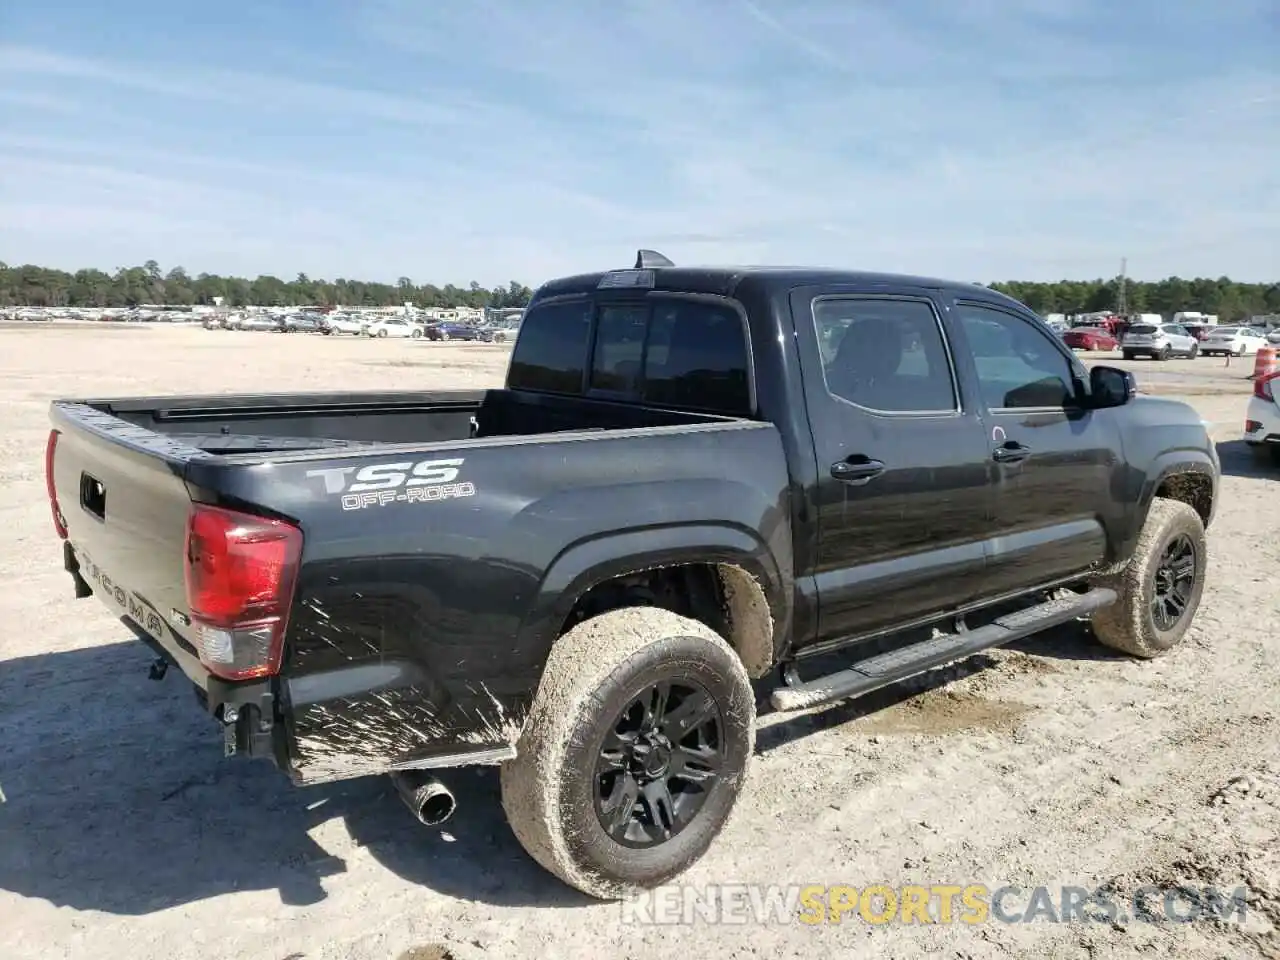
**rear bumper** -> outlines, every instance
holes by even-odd
[[[181,671],[194,687],[199,702],[223,725],[225,754],[269,758],[299,786],[387,773],[399,770],[498,764],[513,758],[526,706],[493,696],[482,683],[473,691],[470,684],[444,685],[417,664],[389,659],[351,662],[331,670],[234,683],[213,676],[167,621],[146,599],[118,583],[69,541],[63,541],[64,567],[72,575],[77,598],[97,597],[162,662]]]
[[[270,757],[280,765],[282,740],[275,734],[280,728],[276,722],[273,680],[263,680],[229,683],[209,673],[199,659],[168,625],[164,618],[144,598],[118,584],[69,541],[63,541],[64,568],[72,575],[77,598],[97,597],[142,642],[169,667],[176,667],[194,686],[198,700],[210,714],[227,725],[226,742],[227,752]],[[228,725],[227,718],[232,716],[239,718]]]

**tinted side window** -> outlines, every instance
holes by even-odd
[[[729,307],[692,300],[656,300],[652,301],[643,371],[642,398],[647,403],[742,415],[751,413],[750,393],[749,354],[744,325],[739,315]]]
[[[939,323],[929,302],[875,298],[829,298],[815,301],[812,309],[828,392],[840,398],[873,410],[889,412],[949,412],[957,408],[952,371]]]
[[[983,398],[989,409],[1048,407],[1063,407],[1074,402],[1072,366],[1047,336],[1026,320],[1000,310],[974,304],[958,303],[956,311],[973,352]]]
[[[649,312],[649,307],[642,305],[601,306],[597,323],[597,332],[589,385],[590,389],[631,393],[636,391],[640,378]]]
[[[524,318],[513,353],[508,375],[508,388],[546,392],[574,394],[581,393],[590,333],[591,305],[587,299],[535,306]]]

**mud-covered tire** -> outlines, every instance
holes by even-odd
[[[1099,641],[1112,649],[1146,660],[1164,654],[1180,642],[1192,623],[1202,595],[1207,565],[1207,538],[1200,515],[1188,503],[1157,497],[1152,503],[1131,560],[1122,572],[1097,580],[1097,585],[1114,589],[1118,596],[1117,602],[1094,613],[1092,617],[1093,630]],[[1153,614],[1157,574],[1166,548],[1184,536],[1194,551],[1195,566],[1188,599],[1183,613],[1170,629],[1160,629]]]
[[[517,839],[535,861],[570,886],[598,899],[614,899],[667,882],[684,871],[704,854],[728,820],[745,781],[754,747],[755,701],[749,678],[738,656],[723,638],[701,623],[656,607],[632,607],[607,612],[575,626],[558,640],[552,650],[517,748],[517,757],[501,767],[502,808]],[[654,683],[694,683],[711,698],[719,715],[718,775],[692,819],[666,840],[645,849],[628,846],[608,834],[597,809],[598,762],[606,737],[616,728],[629,704]],[[638,804],[628,818],[642,811]]]

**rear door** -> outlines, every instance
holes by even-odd
[[[818,644],[833,644],[964,604],[975,597],[984,579],[990,453],[977,411],[963,402],[943,316],[931,290],[896,288],[892,291],[842,286],[796,288],[790,297],[803,373],[803,387],[818,465],[815,496],[818,534],[814,570],[819,602]]]
[[[1177,354],[1190,354],[1195,346],[1196,342],[1189,332],[1179,325],[1175,324],[1164,324],[1163,329],[1168,336],[1173,352]]]
[[[967,346],[956,353],[978,386],[986,431],[986,458],[994,467],[991,507],[994,525],[986,542],[987,558],[983,595],[994,597],[1052,582],[1083,571],[1107,556],[1106,526],[1119,519],[1112,491],[1125,482],[1118,430],[1111,410],[1085,411],[1076,405],[1076,381],[1087,377],[1084,367],[1033,317],[1004,304],[958,297],[949,305],[953,321]]]

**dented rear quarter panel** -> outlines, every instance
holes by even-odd
[[[304,534],[303,558],[279,681],[292,778],[302,784],[408,767],[498,761],[510,756],[552,644],[577,597],[595,583],[619,574],[686,561],[737,563],[758,579],[770,603],[777,638],[788,633],[794,581],[787,463],[777,429],[767,422],[727,421],[701,425],[460,441],[423,447],[387,445],[365,452],[286,455],[265,463],[236,465],[234,457],[192,465],[188,478],[197,497],[252,504],[299,522]],[[453,488],[447,497],[408,499],[411,463],[437,462],[419,472],[434,485]],[[374,465],[381,490],[352,493],[361,469]]]

